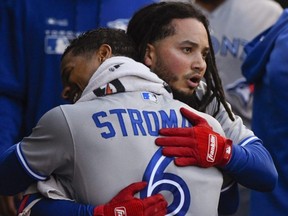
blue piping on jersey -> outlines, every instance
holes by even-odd
[[[30,175],[38,180],[42,180],[42,181],[47,179],[47,177],[46,176],[42,176],[32,171],[32,170],[27,163],[22,153],[21,146],[20,148],[20,143],[19,143],[17,144],[16,145],[16,149],[17,153],[16,155],[19,160],[19,161],[23,167]]]
[[[246,138],[241,142],[238,144],[241,145],[243,147],[250,143],[251,143],[258,140],[261,142],[261,141],[258,137],[254,136],[251,136]]]

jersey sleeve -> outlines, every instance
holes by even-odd
[[[87,204],[80,204],[73,201],[65,200],[55,200],[48,198],[41,197],[43,196],[39,194],[32,194],[25,197],[24,198],[21,204],[21,206],[24,210],[24,212],[30,211],[30,216],[53,216],[57,215],[66,216],[93,216],[94,208],[94,206]],[[32,202],[36,202],[35,204]]]
[[[267,150],[263,145],[261,140],[249,129],[244,125],[241,118],[235,115],[235,121],[233,121],[229,118],[227,113],[221,104],[220,112],[217,114],[216,118],[220,123],[223,128],[226,137],[232,140],[233,142],[232,156],[230,161],[224,169],[230,175],[239,183],[244,186],[248,188],[260,191],[271,191],[275,186],[278,176],[274,163],[270,154]]]
[[[28,173],[38,180],[45,180],[52,172],[57,175],[60,175],[68,177],[73,175],[74,159],[74,154],[73,141],[68,124],[60,106],[59,106],[46,113],[40,120],[37,125],[33,130],[31,135],[23,139],[19,145],[17,152],[18,157],[22,165]]]
[[[264,147],[259,139],[253,139],[245,145],[233,145],[232,156],[230,161],[224,169],[227,173],[233,176],[239,183],[248,188],[259,191],[265,192],[273,190],[277,182],[278,174],[271,156],[268,151]],[[249,176],[249,178],[246,177]]]

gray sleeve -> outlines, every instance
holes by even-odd
[[[221,125],[225,133],[226,137],[232,140],[234,144],[238,144],[246,138],[255,136],[253,132],[244,125],[242,120],[239,116],[235,115],[234,116],[235,120],[233,122],[229,117],[227,112],[222,104],[221,103],[219,112],[215,117]],[[208,105],[207,109],[207,113],[212,114],[216,109],[216,103],[215,99]]]
[[[74,153],[73,142],[70,131],[69,126],[63,113],[61,107],[56,107],[45,114],[40,120],[34,129],[29,137],[25,137],[20,144],[20,151],[23,157],[24,163],[26,163],[28,172],[32,175],[35,174],[41,176],[46,177],[53,173],[58,175],[71,176],[73,175],[74,159]]]
[[[222,104],[220,104],[220,107],[219,111],[215,117],[216,119],[221,125],[225,133],[225,136],[233,141],[234,144],[238,144],[246,138],[255,136],[253,132],[244,125],[242,119],[238,116],[233,113],[234,115],[235,121],[232,121],[229,117],[228,113],[227,112]],[[206,113],[212,116],[218,108],[218,103],[215,98],[214,98],[212,102],[208,105],[206,109]],[[199,88],[197,90],[197,95],[200,99],[204,94],[207,89],[206,85],[204,82],[200,82]],[[227,105],[231,107],[229,103]]]

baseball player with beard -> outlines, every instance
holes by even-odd
[[[44,114],[30,136],[10,148],[0,156],[0,175],[6,177],[0,179],[0,193],[5,195],[18,193],[37,181],[50,181],[49,176],[53,175],[56,183],[60,183],[63,190],[57,189],[58,199],[65,196],[82,204],[69,200],[54,201],[49,207],[49,199],[40,199],[31,210],[31,215],[141,215],[217,215],[218,202],[223,181],[223,177],[219,169],[227,164],[232,154],[231,149],[232,141],[223,137],[224,133],[219,123],[209,115],[196,111],[183,103],[173,99],[168,86],[145,66],[129,58],[137,55],[123,30],[99,29],[84,34],[73,41],[63,54],[61,66],[62,78],[64,86],[63,96],[77,103],[59,106]],[[193,157],[178,158],[175,163],[173,157],[162,156],[162,148],[154,144],[158,136],[159,128],[174,128],[176,127],[195,135],[187,138],[187,143],[195,142],[195,146],[189,151],[197,160],[206,169],[195,166],[179,167],[174,163],[180,164],[188,160],[193,163]],[[200,126],[192,132],[191,123]],[[30,197],[26,196],[23,204],[28,204]],[[176,152],[181,153],[181,147]],[[36,200],[33,194],[31,200]]]

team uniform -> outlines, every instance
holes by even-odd
[[[288,150],[287,149],[288,129],[287,125],[288,115],[288,106],[287,108],[288,95],[286,90],[288,73],[287,67],[288,63],[287,53],[288,47],[288,11],[286,8],[283,13],[275,25],[260,34],[244,47],[247,52],[247,58],[242,66],[243,74],[247,79],[247,81],[255,85],[255,94],[253,109],[252,128],[257,136],[258,136],[264,141],[264,145],[270,152],[279,174],[278,182],[274,190],[268,193],[261,193],[254,191],[251,192],[251,210],[250,215],[261,215],[265,216],[272,215],[282,216],[287,215],[288,209],[288,204],[285,198],[288,196],[288,172],[286,163]]]
[[[18,90],[18,85],[12,84],[14,85],[2,84],[11,78],[0,81],[1,83],[0,87],[2,93],[5,86],[6,90],[9,94],[14,94],[17,90],[17,98],[19,95],[23,96],[22,93],[26,95],[30,95],[30,103],[37,104],[37,106],[43,106],[42,113],[49,108],[44,108],[44,104],[46,106],[48,102],[55,99],[55,94],[52,95],[52,91],[56,90],[51,88],[51,86],[58,86],[57,81],[59,77],[57,73],[53,75],[48,69],[55,65],[55,60],[59,66],[60,60],[60,51],[58,50],[63,50],[63,42],[67,41],[68,36],[72,36],[76,33],[81,32],[85,30],[84,26],[89,27],[91,23],[91,28],[94,28],[94,19],[79,15],[79,18],[75,19],[69,17],[74,17],[73,14],[75,15],[73,11],[78,11],[80,15],[81,7],[84,11],[89,11],[93,8],[87,3],[88,10],[84,5],[76,7],[77,3],[74,7],[64,4],[61,6],[58,0],[57,2],[57,6],[59,3],[59,15],[57,11],[53,11],[54,16],[58,19],[51,19],[48,25],[45,20],[37,18],[36,21],[40,20],[39,21],[39,26],[36,28],[42,30],[33,32],[33,34],[29,35],[33,31],[30,31],[27,33],[29,37],[25,37],[21,35],[23,28],[18,25],[9,25],[16,28],[20,27],[21,31],[16,29],[17,35],[25,40],[29,39],[30,43],[33,41],[36,41],[36,34],[41,31],[43,36],[42,36],[45,46],[49,44],[48,49],[44,49],[49,51],[49,55],[46,53],[42,55],[47,55],[46,61],[39,61],[38,59],[39,53],[43,52],[43,47],[41,50],[41,46],[34,46],[31,44],[31,49],[28,51],[33,51],[33,55],[28,54],[29,60],[33,62],[34,67],[29,70],[29,76],[23,76],[26,73],[22,70],[19,74],[20,75],[19,80],[23,81],[25,77],[30,83],[24,86],[26,87],[29,86],[29,93],[24,90],[26,88],[21,88]],[[215,117],[221,124],[225,132],[225,137],[232,139],[234,144],[239,144],[244,147],[245,145],[245,150],[249,158],[243,157],[236,158],[236,159],[233,163],[229,163],[227,166],[232,170],[231,173],[237,177],[243,182],[256,188],[259,184],[258,183],[258,178],[260,182],[266,181],[266,178],[262,177],[267,173],[264,172],[258,174],[256,171],[260,169],[254,167],[256,163],[257,165],[263,169],[268,173],[270,173],[270,161],[271,161],[269,156],[262,147],[261,141],[249,130],[243,126],[241,119],[238,119],[234,122],[230,120],[223,106],[221,104],[220,108],[220,112]],[[22,120],[21,120],[18,106],[12,107],[6,105],[7,101],[5,97],[3,100],[1,98],[1,106],[6,112],[11,111],[10,117],[8,118],[9,114],[7,114],[2,118],[1,116],[1,122],[8,131],[10,133],[18,130],[13,127],[8,125],[12,124],[10,118],[18,122],[17,124],[20,125]],[[42,14],[50,13],[49,10],[50,5],[40,6],[42,2],[37,2],[37,4],[31,4],[37,6],[37,10],[34,6],[29,6],[31,13],[29,13],[29,16],[33,16],[40,17],[39,13]],[[34,114],[39,112],[31,108],[34,105],[30,106],[23,112],[27,113],[27,120],[28,118],[30,123],[34,121],[34,124],[31,124],[28,128],[33,125],[34,125],[37,120],[33,118]],[[20,20],[27,20],[26,26],[31,26],[27,23],[29,23],[29,19],[24,19],[20,12],[24,7],[14,6],[16,7],[11,7],[12,11],[16,10]],[[213,101],[209,106],[206,112],[212,116],[217,108],[217,102]],[[250,169],[254,170],[255,176],[257,177],[256,180],[253,178],[247,178]],[[40,95],[41,90],[43,85],[49,86],[49,92],[46,91],[44,94]],[[200,96],[202,91],[206,91],[205,86],[202,82],[201,85],[197,91]],[[16,66],[16,63],[12,65],[22,69],[26,68],[24,62],[25,61],[21,61],[21,66]],[[42,75],[43,75],[43,83],[39,83],[35,77]],[[61,25],[66,22],[60,22],[62,15],[68,23],[67,27]],[[7,145],[6,141],[6,137],[4,137],[4,133],[1,133],[2,138],[1,140],[5,141],[2,146]],[[256,148],[258,155],[252,155],[253,151],[248,151],[252,148]],[[4,57],[8,56],[10,49],[3,49],[5,53]],[[67,35],[60,41],[58,35],[62,34]],[[41,74],[36,66],[40,65],[41,67]],[[46,34],[50,35],[50,33],[56,33],[49,37],[45,37]],[[6,35],[10,32],[6,32],[0,36],[2,41],[2,36]],[[127,6],[121,0],[121,4],[125,6],[125,12]],[[3,77],[8,77],[12,76],[12,73],[7,73],[8,75]],[[55,72],[59,70],[58,65],[56,69],[53,67]],[[50,39],[58,38],[52,43]],[[56,4],[54,1],[50,1],[49,4]],[[110,1],[103,1],[102,5],[107,3]],[[107,12],[112,16],[116,13]],[[10,21],[8,14],[5,19]],[[262,161],[269,161],[263,165]],[[38,113],[38,118],[43,114]],[[95,15],[95,13],[85,13],[91,15],[91,14]],[[58,91],[59,87],[56,91],[60,94],[60,90]],[[19,184],[12,186],[15,187],[19,186]],[[7,181],[12,181],[9,177]],[[235,131],[235,128],[237,128],[240,130]],[[5,14],[0,12],[1,16]],[[26,181],[21,177],[24,183]],[[20,1],[15,2],[17,5]],[[56,51],[51,52],[49,50],[54,50]],[[66,12],[68,15],[66,20]],[[14,37],[6,37],[11,39]],[[4,42],[1,44],[9,44]],[[232,202],[224,202],[228,204]],[[56,44],[56,41],[61,42]],[[240,177],[245,175],[245,178]],[[8,27],[2,29],[9,29]],[[141,4],[138,0],[137,3]],[[4,1],[1,1],[1,5]],[[35,11],[36,15],[33,15]],[[116,21],[111,23],[117,23]],[[54,104],[58,105],[58,102]],[[18,174],[22,174],[19,171]],[[117,10],[118,12],[122,10]],[[10,66],[6,68],[13,67]],[[35,18],[32,20],[35,21]],[[53,82],[53,85],[50,83]],[[54,44],[53,46],[50,44]],[[22,84],[25,82],[21,82]],[[205,202],[206,198],[203,202]],[[49,97],[50,99],[46,98]]]
[[[126,28],[128,21],[135,11],[141,7],[154,1],[148,0],[115,0],[111,1],[89,0],[51,0],[47,1],[29,0],[19,0],[15,1],[7,0],[0,0],[0,27],[1,29],[0,40],[1,47],[0,54],[2,58],[0,62],[0,105],[1,109],[0,116],[0,126],[1,130],[0,137],[0,152],[2,152],[13,144],[17,143],[25,136],[29,135],[32,129],[43,114],[54,107],[66,103],[61,97],[62,86],[60,78],[60,59],[63,52],[71,39],[82,32],[99,27]]]
[[[186,107],[205,118],[215,131],[223,135],[225,135],[219,123],[209,115],[197,112],[183,103],[172,99],[172,95],[168,92],[164,82],[160,79],[145,66],[125,57],[113,57],[106,60],[93,75],[77,104],[57,106],[42,117],[30,136],[25,138],[18,144],[9,149],[4,155],[7,159],[0,165],[0,172],[8,176],[9,181],[1,180],[1,193],[8,193],[20,183],[25,185],[25,175],[26,171],[33,178],[41,181],[45,180],[52,174],[56,175],[69,196],[79,202],[94,205],[106,203],[122,189],[131,183],[143,180],[149,182],[146,190],[140,192],[139,196],[143,198],[162,191],[169,204],[168,213],[172,215],[217,215],[219,197],[223,180],[222,173],[215,167],[205,169],[193,166],[187,167],[178,167],[174,164],[173,159],[162,155],[161,150],[155,143],[160,128],[183,127],[188,127],[192,125],[180,114],[179,107]],[[9,169],[9,165],[20,164],[18,171]],[[24,168],[24,174],[10,179],[11,175],[22,173]]]
[[[233,108],[233,112],[241,117],[245,124],[250,128],[252,115],[253,87],[247,83],[241,72],[241,66],[245,57],[243,47],[258,34],[275,23],[283,11],[282,7],[276,2],[272,0],[227,0],[211,12],[201,8],[209,20],[211,31],[211,37],[215,54],[217,65],[224,89],[226,98]]]

